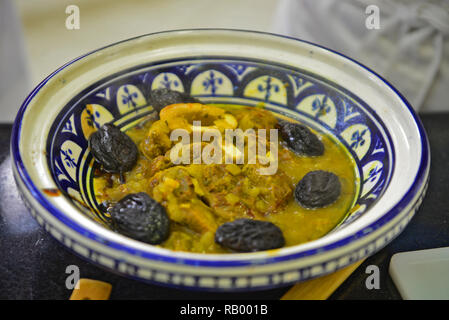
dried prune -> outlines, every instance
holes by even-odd
[[[311,156],[321,156],[324,152],[324,145],[315,134],[310,131],[306,126],[296,123],[280,120],[278,123],[278,127],[282,138],[287,144],[290,149],[296,153],[300,155]]]
[[[185,93],[171,90],[165,88],[156,89],[151,91],[149,97],[148,102],[153,108],[159,112],[163,108],[168,105],[180,103],[202,103],[198,99],[194,98],[189,95]]]
[[[108,210],[110,214],[113,226],[116,231],[137,240],[152,244],[158,244],[162,242],[167,238],[169,231],[169,226],[170,222],[164,207],[144,192],[130,194],[126,196]]]
[[[241,252],[253,252],[279,248],[285,245],[285,240],[280,228],[270,222],[250,219],[238,219],[230,222],[222,224],[217,230],[215,234],[215,242],[227,248]]]
[[[138,149],[134,142],[125,133],[121,132],[119,128],[110,123],[106,123],[97,131],[92,134],[89,139],[89,144],[92,154],[96,161],[102,165],[103,170],[109,173],[120,173],[121,177],[124,172],[130,171],[137,162],[138,154]]]
[[[297,184],[294,195],[298,203],[305,208],[314,209],[327,206],[336,201],[340,195],[341,191],[341,185],[338,176],[333,173],[326,171],[318,170],[316,171],[312,171],[306,174]]]

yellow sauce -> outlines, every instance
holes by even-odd
[[[324,134],[315,132],[324,144],[325,150],[323,156],[313,157],[298,156],[285,147],[283,142],[279,142],[278,165],[278,171],[285,175],[292,191],[281,205],[265,214],[255,213],[253,218],[271,221],[282,230],[287,246],[295,245],[320,238],[333,229],[342,220],[352,207],[358,188],[358,184],[354,161],[342,145]],[[171,208],[166,200],[167,195],[161,196],[161,188],[167,192],[174,192],[179,186],[174,173],[173,178],[164,177],[158,180],[158,174],[164,170],[158,170],[153,160],[144,155],[149,153],[144,150],[147,137],[154,122],[149,122],[131,129],[126,132],[138,146],[141,152],[137,165],[129,172],[125,173],[125,184],[120,184],[119,174],[103,174],[94,178],[94,191],[98,204],[106,200],[113,202],[118,201],[128,194],[145,191],[167,208],[170,218],[178,219],[185,208],[180,211],[173,209],[174,204],[180,206],[201,205],[210,212],[214,220],[211,225],[206,221],[204,227],[184,223],[182,219],[171,223],[169,238],[159,246],[174,250],[207,253],[226,253],[230,251],[222,247],[214,242],[214,233],[216,226],[239,217],[234,213],[229,215],[217,214],[214,209],[203,203],[179,203],[171,198]],[[313,209],[306,209],[300,206],[295,200],[293,194],[296,185],[309,171],[323,170],[332,172],[338,176],[341,184],[341,194],[337,201],[325,208]],[[193,188],[198,198],[202,198],[203,186],[201,179],[205,164],[176,166],[184,168],[193,178]],[[216,105],[235,117],[238,121],[238,127],[244,129],[252,124],[245,117],[251,109],[241,106]],[[224,201],[238,206],[241,196],[231,184],[229,193]],[[226,168],[232,173],[229,177],[235,176],[244,179],[244,175],[241,171],[244,165],[233,165]],[[164,184],[157,185],[157,190],[152,187],[161,180]]]

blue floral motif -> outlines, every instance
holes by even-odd
[[[142,73],[144,74],[140,74],[137,76],[139,80],[143,83],[146,83],[150,76],[150,74],[148,73]]]
[[[268,77],[263,81],[267,84],[265,86],[260,84],[259,84],[257,88],[259,92],[265,92],[265,95],[264,100],[267,101],[273,92],[275,93],[280,91],[278,90],[280,90],[278,85],[274,84],[271,83],[272,79],[270,76],[266,76]]]
[[[72,158],[72,154],[73,154],[72,150],[70,148],[66,150],[67,151],[61,150],[62,155],[63,153],[64,159],[62,160],[64,160],[68,167],[74,168],[76,167],[76,163],[74,158]]]
[[[378,138],[375,145],[375,150],[383,149],[383,145],[382,140]]]
[[[344,100],[344,117],[346,118],[356,113],[357,113],[357,111],[354,106],[349,103],[348,101]]]
[[[185,65],[176,66],[176,69],[180,72],[184,74],[186,74],[190,66],[191,68],[192,64],[183,64]]]
[[[72,132],[72,125],[70,120],[66,122],[63,128],[64,131],[67,131]]]
[[[204,82],[203,80],[203,85],[206,91],[207,90],[211,89],[211,94],[214,96],[218,87],[217,85],[221,85],[223,83],[223,79],[219,77],[215,77],[215,73],[212,71],[210,71],[209,76]]]
[[[122,94],[122,103],[127,105],[129,109],[130,108],[135,108],[137,107],[137,103],[134,100],[138,98],[138,94],[136,92],[130,93],[127,85],[124,88],[125,94]]]
[[[385,181],[383,179],[375,188],[371,190],[371,194],[374,195],[378,196],[378,194],[382,191],[382,187],[383,187]]]
[[[373,182],[378,174],[382,172],[382,168],[381,168],[376,165],[376,166],[369,171],[368,176],[365,181],[368,181]]]
[[[55,161],[55,166],[54,168],[56,176],[59,177],[59,176],[64,174],[61,170],[56,162]]]
[[[174,88],[179,86],[179,82],[176,80],[170,80],[168,77],[167,73],[163,73],[163,81],[162,79],[161,84],[167,89],[172,89],[172,84]]]
[[[351,137],[351,141],[353,141],[350,146],[352,149],[356,149],[360,146],[363,146],[365,143],[365,139],[363,139],[364,134],[366,133],[367,129],[364,130],[360,132],[359,130],[358,130],[353,133]]]
[[[89,126],[93,128],[100,128],[101,125],[95,120],[98,119],[100,117],[100,113],[97,111],[96,110],[93,114],[91,110],[87,109],[86,108],[87,115],[86,119]]]
[[[303,78],[296,76],[292,76],[292,80],[293,79],[296,86],[298,88],[302,87],[306,82]]]
[[[331,107],[327,104],[327,96],[324,96],[324,97],[321,102],[318,96],[312,103],[312,109],[313,111],[317,111],[314,117],[317,118],[327,114],[327,113],[331,111]]]
[[[383,143],[381,139],[377,138],[377,139],[374,150],[373,150],[372,154],[384,152],[384,147]]]
[[[235,71],[238,75],[242,75],[247,69],[247,66],[240,64],[226,64]]]
[[[110,88],[106,88],[106,89],[99,91],[96,93],[96,96],[103,98],[107,100],[111,99],[110,98],[110,96],[109,91],[110,93]]]

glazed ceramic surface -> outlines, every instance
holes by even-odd
[[[78,58],[57,70],[40,84],[25,101],[16,119],[12,140],[12,151],[16,181],[25,202],[36,219],[57,239],[78,254],[109,269],[137,279],[167,285],[214,290],[249,290],[284,285],[329,273],[378,251],[402,231],[417,209],[425,192],[430,162],[428,144],[422,125],[404,98],[391,86],[371,71],[342,55],[303,41],[254,32],[225,30],[186,30],[147,35],[115,44]],[[112,122],[126,131],[154,110],[147,102],[149,92],[158,88],[167,88],[191,94],[205,103],[236,104],[252,106],[263,104],[269,110],[298,120],[340,141],[357,164],[358,188],[352,210],[340,224],[326,236],[305,244],[269,252],[220,255],[175,252],[142,243],[108,230],[93,194],[93,159],[87,145],[87,137],[104,123]]]

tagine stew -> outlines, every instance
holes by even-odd
[[[202,253],[223,253],[259,251],[295,245],[320,238],[341,222],[353,205],[358,186],[354,161],[340,143],[295,121],[280,117],[262,108],[230,105],[206,105],[187,95],[164,89],[152,91],[150,102],[157,112],[125,133],[112,124],[106,124],[90,136],[89,145],[95,159],[94,192],[100,209],[108,217],[112,229],[132,238],[172,250]],[[244,132],[243,149],[237,147],[237,138],[226,145],[225,138],[228,132]],[[251,152],[254,142],[263,152],[256,159]],[[192,141],[181,141],[181,135],[172,135],[182,129]],[[214,161],[205,161],[205,154],[212,156]],[[172,156],[178,155],[176,162]]]

